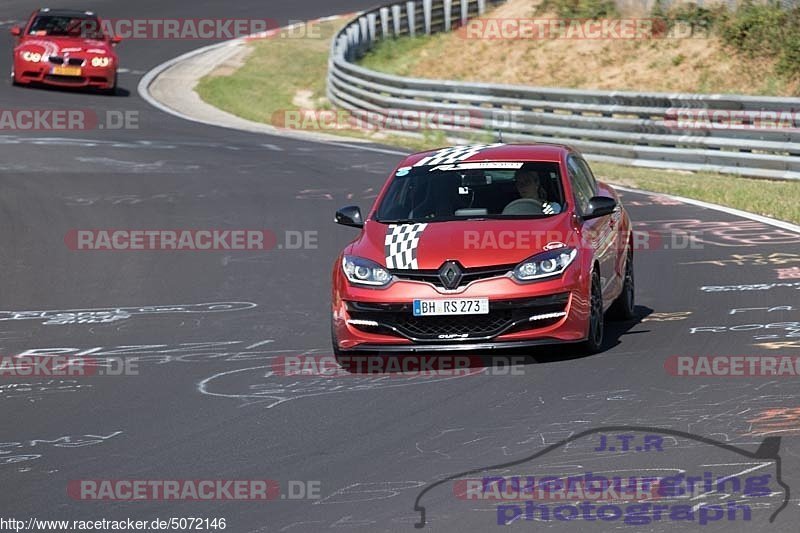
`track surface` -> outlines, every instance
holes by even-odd
[[[67,379],[2,379],[0,390],[0,517],[80,519],[226,517],[229,531],[408,531],[419,518],[413,506],[418,491],[447,475],[524,458],[576,432],[604,425],[645,425],[688,431],[754,451],[766,433],[782,436],[783,479],[794,488],[789,506],[769,525],[765,517],[780,506],[781,497],[768,497],[752,523],[722,521],[704,529],[798,531],[800,389],[795,378],[677,378],[664,372],[664,360],[671,355],[758,354],[800,355],[800,280],[779,278],[779,270],[800,266],[800,236],[721,213],[630,193],[623,196],[639,229],[702,231],[703,249],[638,251],[636,260],[639,321],[610,326],[606,352],[581,358],[568,348],[531,351],[522,376],[478,375],[438,380],[362,377],[323,380],[281,378],[267,374],[272,357],[305,353],[329,354],[328,325],[329,271],[334,255],[355,233],[329,223],[339,204],[371,202],[369,189],[379,187],[398,155],[242,133],[185,122],[149,107],[134,91],[140,75],[162,61],[207,43],[200,41],[127,41],[119,49],[125,72],[119,82],[130,94],[116,97],[0,86],[1,108],[132,110],[140,112],[139,129],[65,134],[3,132],[0,136],[2,189],[0,201],[3,272],[1,308],[8,312],[251,302],[247,309],[226,312],[138,314],[107,324],[43,324],[47,319],[0,315],[0,355],[18,354],[33,349],[71,348],[101,356],[120,346],[138,346],[140,376]],[[257,228],[318,232],[319,249],[266,252],[71,252],[63,238],[73,228]],[[320,500],[259,502],[83,502],[66,497],[67,482],[78,479],[260,479],[320,481]],[[693,472],[726,468],[733,474],[753,467],[754,460],[687,439],[659,454],[600,454],[576,445],[505,473],[631,472],[655,467]],[[304,19],[369,7],[373,1],[219,2],[166,0],[114,1],[84,3],[109,18],[155,17]],[[441,531],[490,531],[495,521],[494,504],[458,501],[447,484],[424,495],[428,528]],[[642,530],[616,522],[536,523],[536,527],[563,530]],[[794,285],[755,291],[708,292],[700,287],[781,282]],[[0,6],[0,20],[22,20],[29,14],[29,1],[11,0]],[[748,325],[774,325],[693,334],[691,327]],[[652,532],[697,527],[663,521],[644,527]],[[10,53],[0,54],[0,70],[10,71]],[[530,529],[532,522],[516,522],[508,527]],[[730,261],[735,254],[747,255],[741,265]]]

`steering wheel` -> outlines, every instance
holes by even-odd
[[[503,209],[502,214],[505,215],[539,215],[544,214],[544,204],[536,199],[528,198],[521,198],[511,202]]]

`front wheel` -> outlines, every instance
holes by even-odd
[[[627,253],[623,286],[621,293],[613,303],[609,311],[610,317],[619,320],[631,320],[635,315],[634,309],[635,307],[635,291],[634,274],[633,253],[630,248]]]
[[[592,276],[589,324],[587,338],[583,345],[584,350],[588,353],[596,353],[600,351],[602,347],[604,335],[604,321],[602,291],[599,273],[595,270]]]

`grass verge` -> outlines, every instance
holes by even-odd
[[[344,22],[332,21],[320,24],[321,39],[271,39],[252,43],[252,51],[237,68],[223,66],[200,81],[196,90],[206,102],[231,113],[253,121],[276,125],[273,121],[276,112],[309,108],[330,109],[330,103],[324,98],[329,39]],[[598,176],[612,183],[698,199],[800,224],[800,183],[774,182],[707,173],[681,173],[608,164],[596,163],[592,166]],[[324,130],[348,137],[356,137],[417,151],[439,147],[449,143],[442,132],[428,132],[424,139],[355,130]],[[409,39],[388,42],[383,48],[381,71],[402,71],[402,62],[418,53],[420,48],[439,41],[441,46],[446,45],[445,35],[427,38]],[[370,56],[364,63],[371,68],[375,67],[376,56]]]

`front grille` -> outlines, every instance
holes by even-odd
[[[512,264],[510,265],[496,265],[488,267],[482,267],[463,269],[463,274],[460,282],[457,288],[463,287],[472,282],[477,280],[490,278],[504,275],[513,270],[516,265]],[[419,270],[393,269],[388,271],[399,279],[424,282],[430,283],[439,288],[444,288],[440,279],[438,270]]]
[[[45,77],[46,80],[62,83],[67,83],[77,85],[81,85],[85,84],[85,78],[77,76],[69,76],[48,74]]]
[[[84,64],[84,59],[80,58],[68,58],[67,64],[73,66],[80,66]],[[64,58],[59,56],[49,56],[49,61],[54,64],[60,65],[64,65]]]
[[[510,331],[525,329],[546,327],[561,320],[562,315],[533,322],[527,321],[531,316],[564,312],[568,301],[569,292],[542,297],[497,301],[491,301],[489,313],[484,315],[467,315],[414,317],[411,303],[397,304],[377,304],[357,302],[347,302],[348,313],[353,320],[376,322],[379,325],[366,325],[362,322],[353,325],[366,332],[397,335],[413,340],[426,341],[449,341],[461,339],[488,339]]]

